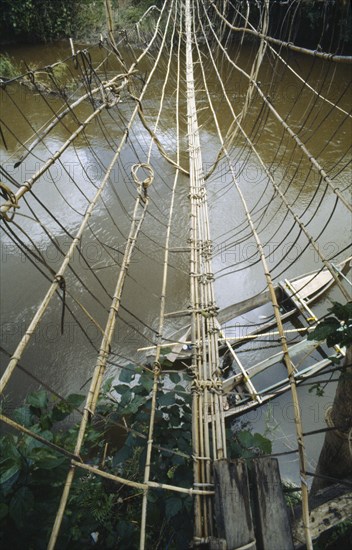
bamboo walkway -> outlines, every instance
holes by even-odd
[[[350,144],[345,141],[329,165],[330,143],[341,140],[350,127],[352,115],[348,106],[348,86],[333,95],[336,68],[352,64],[352,56],[300,47],[283,30],[279,37],[270,35],[273,8],[269,0],[262,0],[257,18],[251,17],[252,3],[197,0],[167,0],[160,9],[149,9],[135,28],[143,47],[132,48],[128,33],[118,40],[114,31],[110,1],[106,3],[109,25],[108,37],[95,46],[77,52],[71,39],[71,55],[65,60],[1,83],[2,101],[26,124],[26,138],[20,137],[4,111],[0,121],[1,139],[7,162],[1,165],[1,224],[6,241],[29,261],[47,286],[24,330],[8,349],[1,347],[2,355],[8,358],[0,382],[0,393],[6,396],[15,373],[19,371],[33,347],[40,358],[40,339],[35,339],[49,315],[60,313],[62,334],[69,314],[95,357],[75,447],[72,452],[53,444],[14,420],[6,409],[0,418],[4,424],[38,440],[71,460],[48,548],[56,548],[74,476],[81,470],[141,490],[140,550],[145,549],[150,491],[160,490],[193,496],[194,505],[194,546],[208,544],[217,534],[214,518],[214,463],[228,457],[223,395],[223,378],[219,349],[224,341],[236,361],[242,366],[224,329],[218,321],[217,282],[242,272],[250,279],[253,266],[261,265],[263,289],[268,292],[293,403],[305,545],[312,550],[308,496],[308,459],[298,390],[288,340],[274,286],[284,272],[286,277],[297,260],[286,261],[299,241],[301,247],[299,257],[311,251],[320,269],[331,273],[340,301],[352,300],[346,284],[334,265],[349,254],[341,246],[331,254],[323,235],[338,216],[350,216]],[[93,418],[106,374],[126,368],[126,358],[117,338],[122,326],[147,344],[136,352],[152,350],[154,363],[148,367],[146,359],[136,359],[136,365],[152,372],[151,406],[147,432],[144,478],[136,481],[84,463],[80,455],[89,421]],[[155,427],[160,382],[170,375],[163,367],[164,347],[189,344],[192,352],[190,393],[192,397],[192,436],[193,486],[188,488],[158,482],[151,460],[157,446]],[[157,327],[152,327],[147,315],[130,309],[125,289],[132,280],[144,293],[143,277],[136,281],[133,263],[137,254],[154,262],[161,276]],[[221,182],[219,193],[233,201],[234,218],[228,230],[224,222],[217,240],[226,252],[247,244],[254,250],[249,257],[217,268],[217,254],[212,237],[211,197],[217,182]],[[37,95],[49,120],[38,129],[13,89]],[[293,104],[287,111],[272,96],[280,71],[294,80],[296,93]],[[167,311],[172,300],[172,275],[183,274],[190,280],[186,309]],[[177,233],[177,214],[186,181],[190,225],[183,243]],[[48,181],[67,211],[79,223],[69,224],[47,200],[40,187]],[[239,166],[256,166],[263,176],[256,192],[244,183]],[[190,317],[190,330],[186,339],[171,338],[172,318]],[[91,239],[103,249],[103,266],[92,265],[83,245]],[[102,237],[97,219],[101,210],[123,245]],[[259,141],[266,138],[266,124],[274,126],[277,138],[270,160]],[[58,252],[59,266],[52,264],[34,238],[37,233]],[[207,151],[204,127],[210,127],[218,148],[212,151],[210,167],[203,162]],[[103,176],[92,178],[79,148],[82,143]],[[54,69],[68,67],[74,90],[64,89]],[[230,86],[233,80],[246,83],[242,101],[234,101]],[[72,154],[84,177],[79,184],[68,167],[68,154]],[[325,203],[330,207],[323,227],[312,223]],[[294,113],[303,93],[309,97],[301,119]],[[94,132],[99,133],[109,154],[104,158],[95,143]],[[316,185],[307,205],[298,202],[311,182]],[[267,62],[273,65],[270,84],[261,82]],[[295,55],[311,61],[308,72],[299,68]],[[190,267],[185,275],[177,258],[186,253]],[[30,177],[21,177],[24,164],[36,161]],[[114,268],[108,285],[100,270],[105,266]],[[57,133],[64,137],[54,152],[51,137]],[[144,35],[142,22],[152,21],[152,35]],[[241,60],[241,48],[249,48],[250,65]],[[99,336],[93,340],[84,325],[90,322]],[[318,70],[321,88],[317,88],[310,75]],[[323,135],[319,148],[312,140],[313,132]],[[64,186],[53,177],[55,167],[59,167]],[[144,248],[145,241],[156,251],[151,258]],[[261,399],[248,381],[252,396],[260,405]],[[219,101],[228,115],[225,122],[218,109]],[[295,14],[287,8],[287,17],[294,26]],[[77,256],[86,271],[86,277],[77,267]],[[62,247],[61,234],[69,240],[69,247]],[[112,211],[110,193],[120,214]],[[55,104],[49,100],[48,89],[55,96]],[[131,170],[125,168],[133,156]],[[164,113],[172,112],[171,123]],[[108,73],[112,62],[115,74]],[[270,241],[275,249],[267,252]],[[152,99],[155,107],[147,110]]]

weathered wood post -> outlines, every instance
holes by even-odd
[[[284,499],[277,458],[258,458],[252,459],[248,469],[245,460],[237,459],[233,461],[223,460],[214,461],[215,515],[217,534],[218,538],[210,541],[210,550],[294,550],[288,511]]]
[[[345,369],[340,376],[333,404],[331,408],[327,410],[326,419],[328,426],[332,427],[336,426],[336,430],[331,430],[326,433],[324,443],[319,458],[318,465],[316,471],[317,476],[329,476],[336,479],[352,478],[352,402],[352,348],[350,347],[347,351],[344,363]],[[311,489],[311,496],[315,495],[316,492],[334,483],[334,479],[330,480],[322,477],[315,477]]]
[[[227,550],[232,550],[243,547],[249,550],[256,550],[251,508],[247,468],[244,460],[238,459],[231,462],[224,459],[214,462],[215,509],[215,513],[216,525],[219,539],[227,542]]]
[[[278,463],[277,458],[263,458],[252,459],[252,467],[250,474],[252,496],[255,526],[255,531],[257,543],[257,550],[293,550],[294,547],[292,537],[288,510],[284,498]]]

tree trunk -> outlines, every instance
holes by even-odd
[[[344,363],[345,368],[341,373],[332,407],[327,412],[326,418],[328,426],[332,427],[336,426],[339,429],[327,431],[324,442],[319,458],[316,474],[323,476],[330,476],[333,478],[341,479],[352,478],[352,373],[352,348],[350,347],[347,351]],[[311,497],[318,491],[334,483],[336,481],[315,477],[311,489]]]

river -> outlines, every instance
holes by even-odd
[[[151,139],[137,120],[100,201],[95,209],[80,247],[93,272],[77,253],[71,263],[81,280],[71,273],[67,273],[66,286],[77,300],[66,298],[84,333],[75,320],[66,310],[64,334],[60,332],[61,303],[58,297],[54,298],[20,363],[37,377],[63,395],[81,391],[91,376],[101,336],[98,326],[88,320],[77,302],[84,306],[102,327],[105,323],[107,310],[118,273],[136,193],[130,172],[130,166],[139,160],[144,161]],[[92,199],[116,148],[133,105],[129,98],[122,98],[119,108],[103,114],[100,125],[94,121],[63,155],[61,164],[56,163],[34,186],[33,190],[41,203],[31,197],[27,205],[22,202],[15,219],[22,228],[21,237],[31,250],[36,245],[55,272],[63,259],[42,226],[54,236],[61,249],[66,252],[78,227],[88,203]],[[256,96],[244,123],[266,165],[271,167],[286,196],[318,242],[321,253],[337,262],[349,254],[345,251],[351,240],[351,221],[346,208],[324,184],[318,188],[319,178],[301,152],[283,132],[279,123],[264,109]],[[135,350],[152,344],[157,330],[162,278],[163,250],[174,170],[153,148],[152,164],[156,175],[150,192],[151,206],[135,251],[123,295],[123,309],[118,319],[112,361],[117,365],[132,361],[145,361],[145,355]],[[332,176],[339,173],[338,186],[342,189],[351,182],[350,160],[351,120],[328,103],[319,100],[289,71],[276,64],[269,54],[259,74],[262,89],[276,108],[306,143],[312,153]],[[207,183],[217,303],[220,308],[258,293],[265,288],[265,280],[236,190],[232,184],[226,162],[222,161]],[[318,255],[281,205],[258,162],[239,134],[230,151],[238,180],[253,213],[275,281],[305,273],[320,266]],[[23,86],[13,85],[0,92],[5,143],[0,140],[1,164],[19,183],[31,177],[43,162],[64,143],[75,126],[75,118],[68,119],[65,127],[59,124],[17,169],[13,166],[25,149],[18,142],[32,143],[33,130],[38,131],[63,103],[55,96],[43,97]],[[6,234],[1,241],[1,324],[2,346],[12,354],[50,284]],[[289,54],[290,65],[314,88],[342,109],[349,111],[352,97],[349,71],[342,65],[330,64],[296,54]],[[275,451],[280,452],[295,446],[295,434],[290,397],[286,395],[246,417],[256,431],[268,433],[273,438]],[[171,253],[167,297],[167,312],[188,308],[188,254]],[[8,47],[7,52],[17,60],[25,60],[28,65],[43,66],[70,55],[68,42],[54,44]],[[188,179],[181,174],[177,188],[171,247],[187,248],[189,220]],[[333,398],[335,384],[327,385],[323,397],[316,397],[306,386],[300,392],[305,431],[324,426],[324,411]],[[171,157],[175,151],[174,87],[171,82],[166,88],[166,99],[157,135]],[[220,145],[208,108],[199,113],[205,173],[212,166]],[[241,111],[248,82],[225,64],[220,65],[227,92],[236,113]],[[148,122],[155,123],[167,60],[165,56],[149,88],[143,103]],[[29,390],[38,385],[18,368],[7,389],[7,404],[10,409],[21,401]],[[220,124],[227,131],[232,113],[223,98],[215,73],[207,72],[210,92]],[[310,466],[314,469],[323,435],[307,438],[306,443]],[[334,288],[313,309],[318,316],[324,314],[332,299],[342,299]],[[248,70],[253,59],[251,45],[244,44],[238,62]],[[295,454],[281,461],[282,474],[293,478]],[[181,162],[186,166],[187,145],[184,118],[181,122]],[[186,322],[181,318],[167,321],[166,336],[171,335]],[[245,362],[251,364],[269,352],[248,349]],[[206,104],[199,70],[197,78],[199,108]],[[80,121],[91,114],[90,105],[88,101],[77,110]],[[114,74],[116,63],[109,62],[107,77]],[[104,54],[97,50],[92,53],[95,64]],[[141,72],[150,70],[150,59],[144,61]],[[249,314],[243,318],[243,324],[255,322]],[[115,375],[116,367],[110,365],[108,373]],[[41,223],[34,223],[32,208]],[[7,365],[7,358],[1,353],[2,365]],[[185,98],[180,106],[185,114]]]

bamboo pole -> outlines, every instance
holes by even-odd
[[[262,33],[247,27],[235,27],[227,20],[219,10],[214,0],[209,0],[214,9],[225,24],[233,31],[250,34],[282,47],[285,47],[293,51],[321,59],[322,59],[339,63],[344,63],[348,64],[352,63],[352,56],[347,56],[324,52],[317,50],[313,50],[306,48],[297,46],[290,42],[285,42],[267,35],[266,33]]]
[[[291,391],[292,399],[294,407],[294,417],[298,447],[300,470],[302,502],[302,511],[306,541],[307,550],[313,550],[309,527],[309,515],[308,488],[306,474],[306,463],[303,433],[295,375],[295,370],[290,358],[287,340],[285,335],[281,318],[279,305],[277,299],[271,275],[262,244],[250,214],[248,206],[242,191],[236,179],[232,163],[227,151],[208,89],[203,69],[203,79],[209,104],[220,141],[227,159],[233,182],[235,186],[243,207],[249,225],[257,246],[258,254],[262,263],[264,273],[269,291],[283,352],[285,365],[287,370]]]
[[[72,463],[77,467],[115,482],[127,486],[138,489],[146,490],[150,488],[155,489],[160,489],[188,495],[190,496],[197,495],[210,496],[214,495],[214,490],[205,490],[190,488],[189,489],[182,487],[150,481],[146,483],[135,482],[109,473],[102,470],[97,467],[73,460]]]
[[[130,232],[128,238],[122,263],[119,273],[112,302],[109,310],[109,314],[101,344],[99,354],[90,385],[78,434],[75,447],[75,454],[79,455],[84,441],[84,437],[87,425],[95,411],[106,365],[106,362],[109,355],[124,284],[133,251],[145,214],[148,204],[148,200],[141,201],[141,189],[138,189],[138,195],[135,204]],[[75,465],[71,462],[71,467],[67,476],[59,507],[49,542],[48,549],[50,550],[55,547],[73,480],[75,471]],[[138,212],[142,202],[143,208],[140,218],[138,219]]]
[[[162,286],[161,290],[159,319],[158,336],[153,372],[154,377],[153,381],[151,409],[149,424],[147,447],[144,474],[144,483],[147,484],[150,478],[155,419],[159,377],[161,372],[160,359],[160,345],[164,328],[164,319],[167,281],[168,271],[169,247],[175,195],[179,175],[179,171],[177,168],[174,179],[166,236],[164,256]],[[165,96],[166,86],[170,75],[174,40],[176,29],[177,7],[175,7],[174,23],[171,35],[171,45],[167,67],[161,94],[161,99],[153,133],[155,135],[159,124]],[[142,506],[140,536],[140,550],[144,550],[145,546],[147,514],[148,498],[148,491],[145,489],[142,500]],[[177,74],[178,81],[176,107],[176,140],[177,146],[176,161],[177,167],[179,164],[179,124],[178,117],[179,111],[178,107],[180,71],[178,55],[178,70]],[[157,57],[158,62],[164,49],[167,34],[174,6],[174,1],[170,7],[162,42]],[[152,138],[148,153],[148,162],[150,162],[152,152],[153,140]],[[180,50],[180,37],[179,35],[178,54]]]

